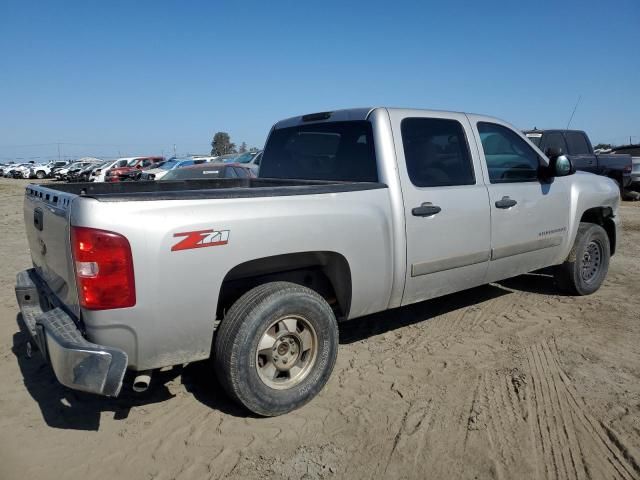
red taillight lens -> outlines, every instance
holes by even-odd
[[[86,309],[99,310],[131,307],[136,304],[135,283],[131,250],[128,240],[123,236],[113,232],[83,227],[71,227],[71,239],[80,305]]]

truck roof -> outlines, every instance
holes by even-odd
[[[442,110],[392,107],[377,106],[377,107],[351,108],[320,112],[290,117],[274,124],[274,128],[283,128],[290,127],[304,123],[308,123],[327,120],[336,121],[351,121],[366,120],[374,109],[382,108],[391,111],[401,111],[406,115],[414,112],[422,114],[429,113],[444,114],[448,113],[455,114],[466,114],[473,115],[488,121],[497,121],[504,124],[504,121],[494,117],[484,115],[474,114],[470,112],[461,112]]]
[[[523,130],[524,133],[559,133],[557,132],[564,133],[586,133],[582,130],[570,129],[539,129],[535,128],[533,129]]]

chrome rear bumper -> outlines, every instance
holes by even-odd
[[[114,397],[119,394],[128,361],[126,353],[120,349],[94,344],[85,339],[71,316],[61,308],[43,309],[43,305],[49,305],[42,288],[38,288],[39,278],[34,268],[17,273],[15,292],[25,325],[46,360],[50,363],[59,382],[69,388]]]

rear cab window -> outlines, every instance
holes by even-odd
[[[273,130],[266,144],[260,164],[260,177],[337,181],[378,182],[377,166],[371,124],[367,121],[343,121],[305,124]]]
[[[554,148],[561,149],[562,153],[567,154],[568,152],[567,146],[564,137],[561,132],[549,132],[544,134],[541,144],[539,145],[540,149],[544,152],[550,148]]]

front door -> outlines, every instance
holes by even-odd
[[[486,167],[485,172],[489,193],[491,213],[491,257],[487,281],[494,281],[524,273],[551,265],[556,259],[568,234],[569,206],[569,190],[566,178],[557,178],[550,182],[541,182],[538,177],[539,164],[546,162],[524,138],[507,126],[479,120],[475,124]]]
[[[490,252],[490,218],[487,188],[483,183],[477,149],[469,146],[469,140],[474,141],[466,116],[462,114],[427,112],[406,117],[401,109],[390,112],[394,135],[405,210],[407,253],[406,281],[402,304],[404,305],[468,288],[484,283]]]

